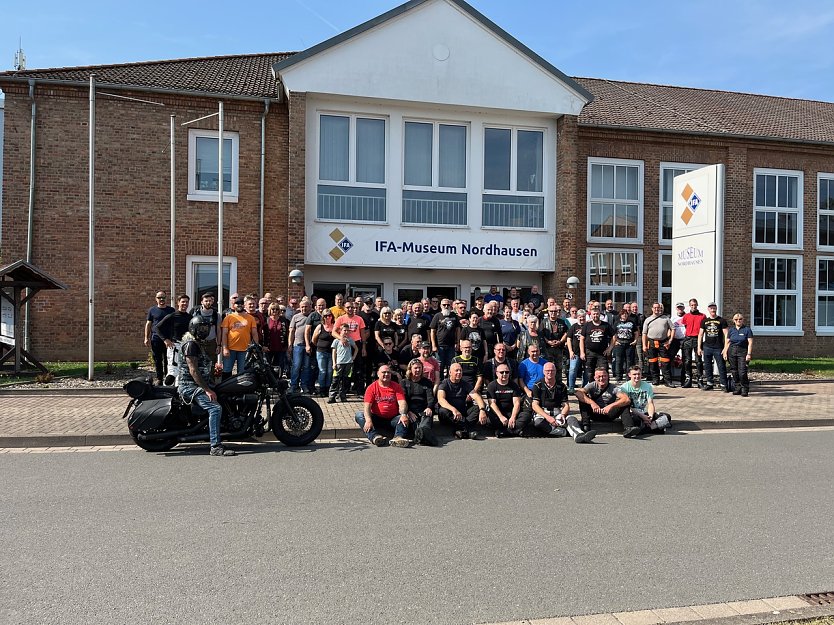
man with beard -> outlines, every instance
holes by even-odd
[[[449,370],[449,377],[441,382],[437,389],[438,411],[439,420],[450,422],[453,428],[455,437],[459,439],[478,439],[477,424],[486,425],[488,421],[486,406],[479,392],[474,389],[463,377],[463,372],[460,363],[453,363]]]
[[[483,315],[478,322],[478,328],[483,338],[482,361],[492,352],[495,345],[503,341],[503,337],[500,319],[496,316],[499,306],[497,302],[491,302],[485,306]]]
[[[564,356],[564,347],[567,340],[568,325],[562,317],[558,314],[556,301],[551,298],[548,302],[548,308],[546,312],[542,317],[540,324],[540,333],[543,339],[543,356],[556,367],[556,377],[560,382],[562,378],[562,367]]]
[[[423,313],[423,303],[417,300],[412,306],[412,312],[408,324],[408,333],[409,341],[414,334],[419,334],[422,340],[424,341],[429,339],[429,333],[431,318]]]
[[[441,377],[445,377],[449,366],[455,355],[455,349],[459,339],[460,324],[458,317],[452,312],[451,301],[447,298],[443,298],[441,302],[441,311],[434,316],[430,324],[430,333],[432,348],[440,364],[440,371]]]
[[[489,383],[487,387],[487,396],[489,403],[488,418],[497,438],[520,434],[529,420],[522,417],[523,393],[515,382],[511,378],[511,369],[508,363],[504,362],[499,364],[495,369],[496,379]]]
[[[698,338],[702,321],[707,317],[698,309],[698,300],[692,297],[689,301],[690,310],[684,315],[683,320],[685,328],[685,337],[682,346],[682,369],[683,377],[682,384],[683,388],[690,388],[694,382],[696,386],[700,386],[703,375],[703,362],[698,349]],[[692,367],[694,359],[696,367],[696,375],[692,376]]]
[[[579,336],[580,358],[584,361],[587,370],[592,371],[601,366],[608,367],[610,354],[616,340],[613,329],[609,324],[601,320],[600,308],[596,307],[591,310],[591,320],[585,323]]]
[[[570,434],[576,443],[589,443],[595,438],[596,432],[592,430],[583,430],[583,424],[576,417],[570,415],[570,406],[567,391],[567,387],[556,378],[556,368],[553,363],[546,363],[543,369],[543,378],[537,381],[532,390],[532,399],[530,403],[530,413],[535,427],[548,436],[561,437]]]

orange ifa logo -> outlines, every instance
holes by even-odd
[[[686,185],[681,194],[683,198],[686,202],[686,206],[681,214],[681,218],[685,224],[688,224],[694,215],[701,203],[701,199],[695,192],[689,184]]]

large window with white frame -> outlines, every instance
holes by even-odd
[[[587,268],[588,300],[593,299],[601,301],[612,299],[619,310],[625,302],[641,301],[642,283],[642,250],[632,250],[588,249],[587,254]]]
[[[218,201],[219,181],[222,177],[223,184],[224,202],[238,202],[239,140],[238,132],[223,131],[223,171],[221,176],[219,172],[218,131],[199,129],[188,129],[188,184],[187,199],[193,201]]]
[[[821,250],[829,250],[834,251],[834,174],[830,173],[818,173],[818,209],[817,248]]]
[[[545,195],[544,182],[545,163],[544,158],[544,145],[545,133],[543,129],[510,127],[484,127],[484,156],[482,210],[482,226],[489,227],[531,229],[545,229],[544,199]]]
[[[441,225],[467,225],[467,160],[468,130],[467,125],[424,121],[405,121],[404,128],[402,224]]]
[[[672,309],[672,256],[671,252],[659,251],[658,292],[658,301],[663,304],[666,313],[671,315]]]
[[[604,242],[617,241],[642,243],[643,209],[643,161],[615,159],[589,158],[587,180],[588,205],[587,218],[587,237],[589,242]]]
[[[318,219],[343,221],[382,222],[387,221],[386,202],[386,120],[382,118],[348,114],[322,113],[319,117],[318,174],[316,215]]]
[[[816,318],[816,332],[819,334],[829,334],[834,335],[834,257],[817,257]]]
[[[682,174],[704,167],[704,165],[695,164],[673,163],[660,163],[660,204],[659,227],[659,243],[662,245],[672,245],[673,218],[673,186],[674,178]]]
[[[754,200],[753,245],[758,248],[802,249],[803,172],[790,170],[754,169]]]
[[[752,260],[752,326],[754,330],[777,334],[802,332],[801,296],[802,290],[802,256],[794,256],[755,254]]]
[[[192,305],[199,305],[202,294],[206,292],[217,294],[218,274],[218,258],[214,256],[194,256],[188,255],[186,259],[186,293],[190,296]],[[225,309],[228,305],[230,295],[237,290],[237,257],[228,257],[223,258],[223,275],[222,292],[217,302],[219,311]]]

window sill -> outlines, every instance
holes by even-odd
[[[439,228],[444,229],[448,228],[455,229],[468,229],[470,228],[468,224],[445,224],[425,223],[421,223],[401,222],[401,226],[404,228],[431,228],[435,229]]]
[[[752,250],[759,250],[765,252],[802,252],[804,248],[800,245],[783,245],[777,244],[755,243],[752,244]]]
[[[206,202],[212,202],[217,203],[219,198],[217,193],[212,192],[208,194],[199,193],[199,194],[190,193],[186,196],[188,201]],[[224,192],[223,197],[224,203],[238,203],[238,195]]]
[[[386,221],[365,221],[345,219],[331,219],[316,217],[313,220],[317,223],[330,223],[342,225],[352,224],[353,225],[363,225],[384,226],[391,225]]]
[[[508,231],[531,232],[547,232],[550,231],[546,228],[540,228],[512,226],[481,226],[481,230],[500,231]]]
[[[784,336],[801,337],[805,335],[804,331],[796,329],[786,329],[772,328],[768,327],[766,328],[751,326],[754,334],[753,337],[754,341],[759,336]]]

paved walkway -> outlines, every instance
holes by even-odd
[[[746,428],[834,426],[834,381],[760,382],[753,385],[748,399],[717,391],[706,392],[696,389],[657,389],[656,400],[659,410],[671,413],[676,429],[695,430],[714,428]],[[121,391],[0,391],[0,447],[27,447],[73,445],[105,445],[131,442],[122,418],[128,399]],[[329,405],[319,399],[325,414],[325,426],[321,438],[348,438],[361,436],[352,415],[363,406],[357,397],[344,404]],[[615,431],[622,426],[614,424]]]

